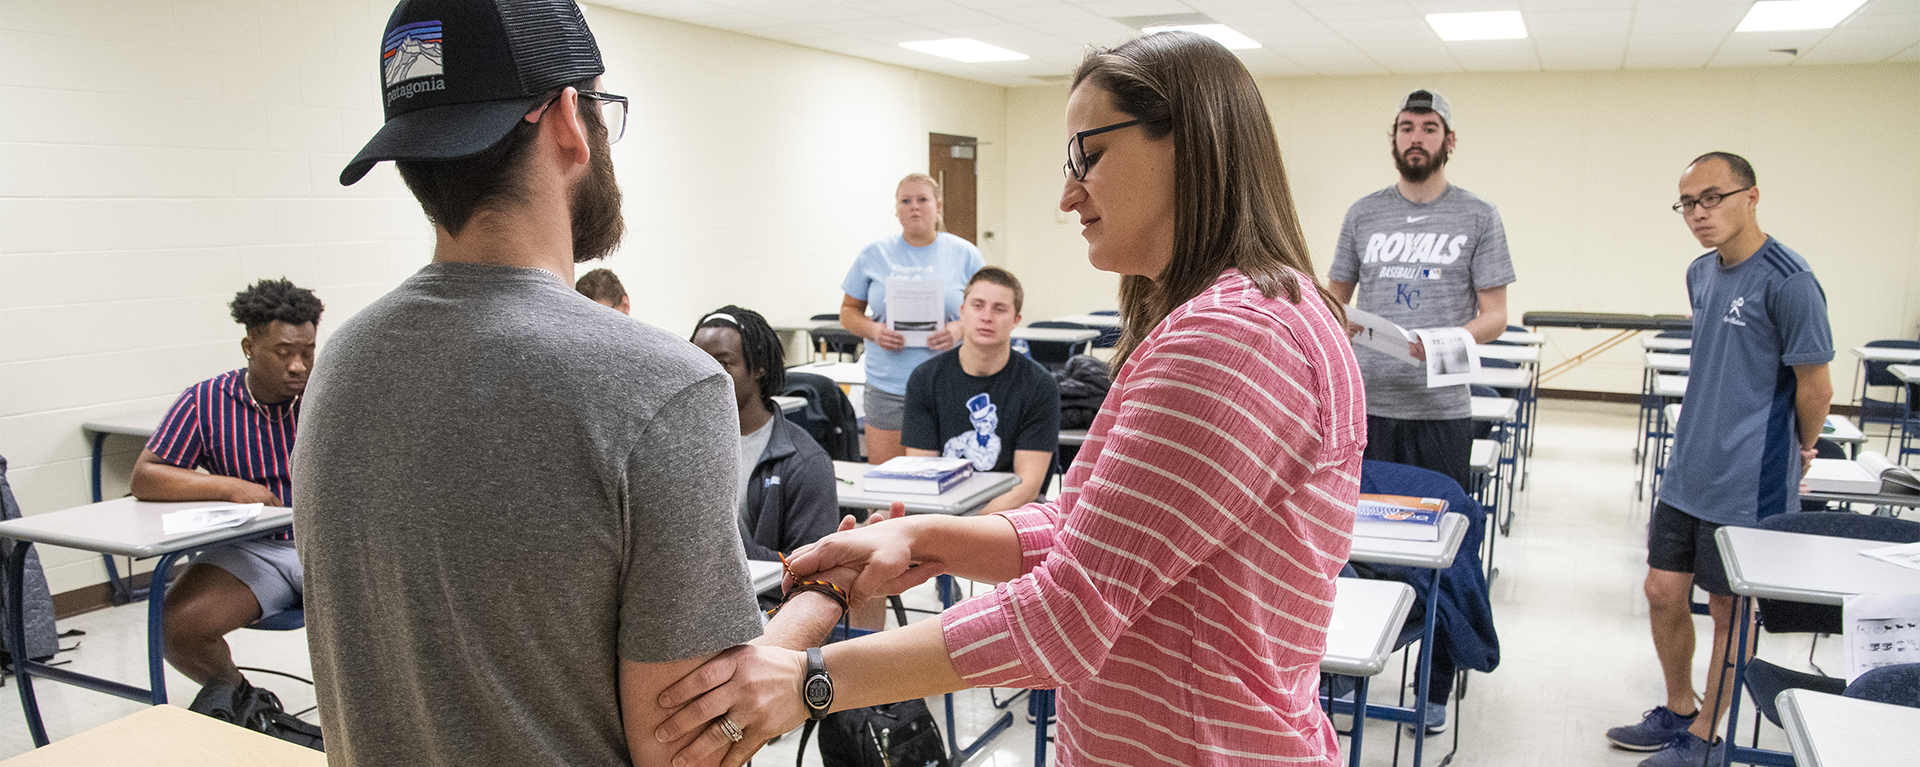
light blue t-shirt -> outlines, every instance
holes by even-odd
[[[1793,366],[1829,363],[1834,356],[1825,295],[1805,259],[1770,237],[1754,255],[1732,268],[1720,267],[1718,252],[1710,252],[1691,263],[1686,276],[1693,316],[1690,374],[1660,499],[1688,515],[1716,524],[1753,526],[1759,519],[1797,507],[1800,464],[1796,409],[1797,378]]]
[[[886,279],[899,278],[944,281],[945,322],[958,321],[967,281],[985,264],[980,251],[972,244],[952,234],[940,232],[929,246],[915,247],[907,243],[903,235],[895,235],[875,242],[864,248],[843,281],[842,290],[848,296],[868,303],[871,316],[877,321],[886,321]],[[865,342],[862,355],[865,366],[866,384],[886,393],[904,396],[911,373],[919,364],[937,355],[925,347],[908,347],[898,352],[889,352],[870,340]]]

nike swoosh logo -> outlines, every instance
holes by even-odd
[[[1407,216],[1406,219],[1407,223],[1416,223],[1428,217],[1429,216]]]

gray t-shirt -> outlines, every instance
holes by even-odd
[[[734,517],[738,427],[730,380],[713,359],[688,342],[595,304],[538,269],[436,262],[341,325],[320,354],[303,407],[302,432],[293,456],[295,522],[306,578],[305,607],[317,693],[332,765],[629,764],[618,690],[619,661],[664,662],[710,653],[758,636],[761,629]]]
[[[1360,199],[1349,208],[1342,226],[1328,279],[1356,283],[1355,305],[1410,329],[1460,326],[1478,315],[1477,291],[1513,283],[1515,277],[1500,216],[1493,204],[1451,184],[1437,199],[1425,204],[1412,203],[1393,185]],[[1366,385],[1368,415],[1408,420],[1443,420],[1471,417],[1468,386],[1427,388],[1424,368],[1358,345],[1354,350]]]
[[[1797,508],[1800,471],[1796,366],[1829,363],[1835,355],[1824,292],[1804,258],[1770,236],[1755,254],[1731,268],[1722,267],[1714,250],[1696,259],[1685,272],[1693,319],[1691,361],[1683,414],[1676,425],[1673,446],[1659,494],[1660,500],[1693,517],[1718,524],[1752,526],[1763,518]]]
[[[776,410],[772,417],[753,433],[739,436],[740,444],[736,486],[738,494],[737,513],[737,521],[744,532],[749,529],[749,521],[747,507],[747,486],[760,457],[764,453],[772,435],[774,418],[780,418],[784,416]]]

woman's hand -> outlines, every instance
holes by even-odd
[[[851,590],[851,602],[859,604],[876,597],[898,594],[944,572],[944,565],[935,561],[915,561],[913,547],[916,530],[924,521],[898,518],[904,513],[903,505],[897,502],[885,513],[875,511],[865,526],[853,529],[846,520],[841,521],[842,530],[799,549],[786,561],[793,576],[807,578],[816,573],[843,567],[857,569],[860,573]]]
[[[886,327],[885,323],[875,322],[872,326],[872,334],[869,338],[882,348],[888,351],[897,352],[903,350],[906,345],[903,335]]]
[[[928,337],[928,347],[931,352],[943,352],[958,345],[961,339],[963,331],[959,322],[948,323],[939,331],[930,333]]]
[[[800,696],[806,665],[806,653],[766,646],[740,645],[721,652],[662,692],[658,705],[673,712],[654,732],[660,742],[671,742],[699,729],[699,734],[672,759],[676,767],[717,763],[725,767],[741,766],[769,740],[793,729],[808,717]],[[736,741],[727,733],[728,722],[741,737]]]

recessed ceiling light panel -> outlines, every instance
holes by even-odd
[[[1494,12],[1444,13],[1426,14],[1425,19],[1443,41],[1525,39],[1528,35],[1520,11],[1496,11]]]
[[[1148,34],[1173,31],[1185,31],[1203,35],[1213,39],[1229,49],[1254,49],[1262,47],[1261,43],[1223,24],[1213,23],[1209,24],[1170,24],[1145,27],[1142,31]]]
[[[995,46],[968,38],[949,39],[907,42],[900,43],[901,47],[968,63],[1025,60],[1030,59],[1028,55]]]
[[[1754,4],[1737,28],[1737,32],[1809,30],[1832,28],[1852,14],[1865,0],[1763,0]]]

